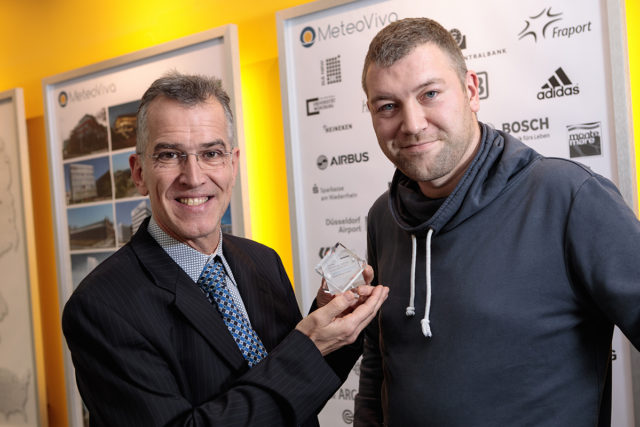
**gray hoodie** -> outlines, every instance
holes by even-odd
[[[375,271],[375,282],[391,287],[388,300],[366,331],[359,394],[356,399],[355,425],[378,425],[384,420],[390,426],[575,426],[609,425],[610,414],[610,350],[613,327],[616,323],[636,347],[640,348],[640,224],[611,182],[582,165],[565,159],[545,158],[509,135],[482,124],[482,141],[476,157],[455,189],[446,199],[430,200],[421,195],[416,184],[397,169],[390,189],[373,204],[368,217],[368,258]]]

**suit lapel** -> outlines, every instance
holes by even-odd
[[[278,337],[278,329],[279,325],[276,318],[278,313],[274,304],[271,283],[265,276],[269,273],[262,271],[258,271],[252,258],[247,255],[246,250],[238,247],[231,236],[226,236],[223,240],[223,247],[224,255],[232,271],[253,328],[257,333],[268,351],[272,350],[279,342]]]
[[[131,244],[134,251],[143,265],[148,271],[156,285],[174,294],[176,307],[199,333],[204,337],[217,353],[231,365],[234,370],[241,369],[246,362],[235,343],[215,306],[210,303],[196,284],[190,278],[159,245],[146,230],[146,224],[143,224],[140,229],[132,239]]]

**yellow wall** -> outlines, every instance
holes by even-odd
[[[625,0],[626,8],[628,43],[629,61],[631,80],[632,103],[633,109],[633,118],[636,166],[637,183],[636,188],[639,195],[638,200],[638,208],[637,212],[640,218],[640,0]]]
[[[24,87],[27,120],[35,223],[46,376],[48,425],[54,427],[67,425],[63,367],[51,206],[44,126],[41,79],[231,22],[238,26],[250,205],[253,238],[276,249],[282,258],[288,272],[292,277],[292,267],[283,129],[281,109],[275,17],[276,11],[308,2],[305,0],[246,0],[242,1],[198,0],[114,0],[98,3],[85,0],[0,0],[0,15],[4,18],[0,33],[0,91],[15,87]],[[630,59],[632,82],[637,164],[640,165],[640,58],[640,5],[638,0],[626,0],[630,52],[634,52]]]

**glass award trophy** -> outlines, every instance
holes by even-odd
[[[329,251],[314,269],[326,280],[326,287],[325,292],[333,294],[341,293],[361,285],[365,284],[362,273],[367,263],[354,253],[338,242]]]

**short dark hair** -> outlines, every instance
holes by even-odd
[[[229,143],[231,147],[235,146],[234,120],[230,105],[230,98],[222,86],[221,80],[217,78],[203,75],[192,75],[182,74],[176,71],[171,71],[153,82],[143,95],[137,114],[137,138],[136,151],[143,154],[146,147],[149,132],[147,126],[148,109],[153,100],[160,96],[171,99],[188,106],[195,106],[206,102],[213,98],[219,102],[223,108],[226,120]]]
[[[428,18],[406,18],[392,23],[381,30],[371,41],[365,60],[362,75],[362,87],[367,94],[366,79],[367,71],[372,64],[384,67],[389,67],[412,52],[415,47],[432,42],[449,56],[463,86],[465,82],[467,70],[465,61],[459,46],[449,31],[448,31],[437,22]]]

